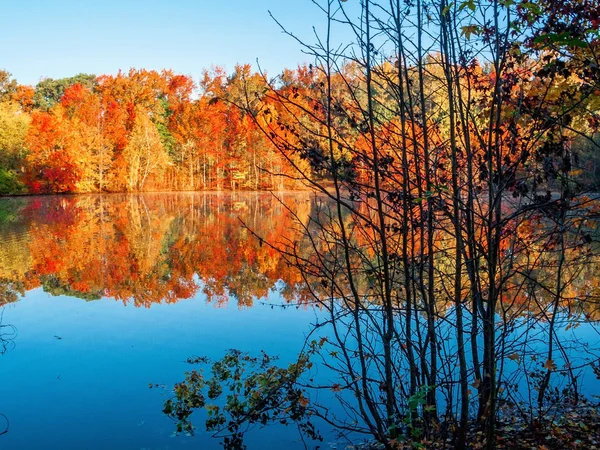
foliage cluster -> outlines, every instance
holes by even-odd
[[[421,46],[420,64],[381,56],[398,45],[403,48],[410,43],[391,38],[379,51],[372,52],[372,77],[368,81],[359,57],[338,57],[332,64],[330,77],[317,65],[310,64],[291,69],[272,79],[251,70],[250,65],[238,65],[229,76],[220,67],[206,72],[199,82],[171,71],[134,70],[99,76],[84,74],[58,80],[44,79],[35,87],[19,85],[5,70],[0,74],[0,168],[25,185],[30,193],[222,189],[271,189],[299,187],[303,178],[331,177],[326,151],[326,114],[330,114],[339,177],[368,177],[370,163],[358,156],[370,145],[364,131],[377,124],[377,146],[393,148],[402,138],[402,123],[410,124],[412,140],[422,139],[434,122],[438,130],[427,137],[429,147],[445,145],[451,125],[445,69],[447,60],[440,45]],[[570,147],[571,178],[590,187],[599,184],[596,128],[600,124],[594,66],[585,63],[586,46],[594,41],[593,27],[579,35],[579,29],[592,23],[590,18],[579,19],[573,43],[544,29],[565,26],[561,20],[569,12],[552,12],[557,18],[547,18],[537,9],[521,5],[500,6],[513,10],[511,34],[521,33],[527,51],[506,41],[503,45],[508,57],[501,69],[511,74],[500,81],[494,74],[499,68],[485,60],[491,27],[484,20],[491,6],[467,2],[459,12],[462,33],[452,38],[462,39],[465,62],[453,67],[456,87],[470,106],[460,113],[474,122],[464,137],[482,149],[493,135],[479,132],[487,123],[490,95],[501,87],[505,106],[522,97],[518,107],[502,114],[502,145],[514,148],[513,155],[503,155],[507,167],[532,166],[531,154],[538,164],[561,166],[553,152],[565,145]],[[552,135],[553,144],[544,142],[550,135],[534,124],[526,123],[525,115],[559,121],[565,133]],[[414,108],[423,103],[431,123],[423,123],[418,117],[399,110],[396,100],[401,97]],[[539,138],[529,146],[545,149],[546,154],[529,147],[517,155],[518,136],[532,134]],[[362,113],[367,99],[367,84],[371,85],[374,124]],[[485,178],[488,172],[480,154],[474,159],[474,176]],[[437,168],[447,164],[451,154],[441,154],[430,162]],[[419,6],[432,20],[420,28],[431,27],[435,20],[428,11],[437,8],[435,4]],[[474,50],[467,49],[476,39],[488,42]],[[544,179],[540,184],[556,189],[553,173],[550,180]],[[573,48],[573,55],[561,53],[552,47]],[[398,84],[398,75],[410,81],[404,88]],[[455,5],[449,4],[443,17],[450,17]],[[20,191],[19,185],[3,190],[5,194]],[[329,110],[324,100],[330,95],[335,98]],[[449,186],[449,180],[441,176],[439,186]],[[403,22],[415,11],[397,16]],[[458,154],[460,167],[465,167],[464,155]],[[308,54],[317,53],[318,47],[310,47]],[[389,164],[391,154],[379,162]],[[587,139],[578,135],[585,127]],[[406,163],[419,164],[409,156]],[[538,35],[528,36],[529,28]]]
[[[304,395],[304,391],[298,384],[299,378],[310,364],[306,355],[286,367],[280,367],[273,363],[276,359],[264,353],[258,358],[236,350],[230,350],[223,358],[211,364],[211,377],[206,377],[201,370],[193,370],[187,373],[184,381],[175,385],[174,390],[175,397],[166,401],[163,412],[177,421],[177,431],[191,434],[195,431],[189,416],[197,409],[204,408],[207,414],[206,430],[221,438],[225,448],[236,450],[245,449],[244,436],[248,429],[257,424],[264,425],[274,423],[286,424],[294,422],[307,436],[317,440],[323,440],[311,421],[312,412],[308,408],[309,401]],[[211,362],[203,358],[191,358],[187,361],[193,364]]]
[[[258,89],[266,87],[259,74],[251,74],[249,65],[236,67],[232,76],[226,76],[223,70],[218,68],[206,73],[197,87],[191,78],[165,70],[161,72],[133,69],[126,73],[97,76],[83,74],[59,80],[45,79],[34,88],[18,85],[7,72],[0,72],[7,82],[0,93],[0,168],[15,174],[19,183],[24,183],[30,193],[126,192],[156,190],[241,189],[276,189],[296,186],[274,175],[289,172],[289,166],[268,141],[249,116],[232,105],[243,96],[240,83],[254,77]],[[4,194],[15,193],[5,189]]]

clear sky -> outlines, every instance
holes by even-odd
[[[166,68],[191,76],[197,81],[203,69],[215,65],[224,66],[229,73],[236,63],[255,63],[258,57],[260,65],[273,76],[285,67],[294,68],[298,62],[313,62],[310,57],[302,54],[300,47],[293,39],[283,34],[278,26],[269,16],[268,10],[287,28],[311,43],[315,42],[312,25],[322,30],[325,23],[325,16],[308,0],[0,0],[0,68],[8,71],[22,84],[36,84],[42,77],[58,78],[72,76],[78,73],[111,74],[131,68],[160,69]]]

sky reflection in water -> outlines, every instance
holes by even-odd
[[[288,363],[299,350],[317,312],[308,307],[270,308],[269,303],[282,304],[280,289],[287,285],[275,277],[280,262],[241,227],[237,217],[251,221],[266,233],[289,229],[284,208],[269,196],[243,195],[170,195],[106,196],[23,199],[0,205],[5,213],[0,233],[5,244],[0,252],[0,274],[5,290],[22,291],[26,294],[15,303],[6,295],[3,323],[17,326],[16,348],[0,357],[0,411],[10,419],[10,433],[0,437],[2,449],[80,449],[84,448],[139,449],[220,448],[219,443],[200,432],[194,437],[171,437],[175,426],[160,410],[172,387],[192,367],[184,361],[193,354],[219,358],[227,349],[235,348],[257,354],[262,349]],[[294,427],[270,427],[249,435],[249,448],[302,448]],[[242,291],[243,305],[228,295],[230,290]],[[306,195],[291,202],[306,210]],[[152,294],[141,296],[145,284],[152,285]],[[50,295],[40,285],[56,293],[67,292],[73,295]],[[150,383],[164,384],[167,388],[148,388]],[[190,298],[178,302],[178,294]],[[127,269],[122,265],[128,262],[135,268]],[[99,293],[104,298],[92,301]],[[17,209],[12,216],[5,211]]]
[[[141,449],[220,448],[219,442],[205,435],[200,417],[195,422],[199,427],[196,437],[173,436],[175,425],[160,411],[174,383],[182,380],[184,372],[193,368],[184,361],[191,356],[207,356],[217,360],[231,347],[257,355],[261,351],[280,356],[282,365],[294,360],[314,322],[322,322],[325,313],[305,305],[309,296],[300,274],[289,268],[279,252],[255,238],[242,222],[270,243],[296,239],[298,231],[292,216],[306,225],[315,207],[309,194],[284,194],[289,210],[269,194],[176,193],[171,194],[64,196],[0,199],[0,304],[4,309],[2,324],[13,324],[18,330],[14,348],[0,356],[0,411],[10,419],[10,432],[0,437],[1,449]],[[249,449],[303,448],[294,426],[257,429],[246,439]],[[597,267],[591,263],[573,283],[573,294],[597,288]],[[559,331],[560,335],[596,345],[599,337],[591,326]],[[598,393],[598,382],[590,369],[583,373],[582,392],[589,397]],[[581,313],[598,320],[599,312],[591,303],[583,303]],[[326,434],[322,448],[334,448],[334,438]],[[331,405],[332,392],[322,392],[319,400]],[[576,358],[589,357],[580,346]],[[149,384],[165,385],[150,390]],[[328,377],[322,369],[318,377]]]

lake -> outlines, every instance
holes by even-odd
[[[344,343],[352,356],[358,351],[352,330],[354,319],[344,320],[353,304],[311,307],[311,290],[328,289],[325,283],[311,286],[274,245],[305,240],[295,250],[300,258],[309,254],[306,238],[310,218],[318,212],[320,201],[307,193],[281,193],[277,198],[267,193],[152,193],[136,195],[97,195],[0,198],[0,433],[7,423],[8,432],[0,436],[1,449],[145,449],[220,448],[220,443],[204,431],[199,414],[195,436],[175,435],[175,423],[162,412],[164,402],[172,396],[172,388],[191,368],[186,359],[204,355],[216,361],[230,349],[277,355],[282,366],[294,361],[311,331],[332,313],[350,331]],[[598,321],[598,263],[593,255],[582,258],[578,246],[569,251],[569,286],[563,290],[553,332],[565,353],[554,357],[556,388],[571,389],[565,373],[576,371],[579,392],[588,398],[600,393],[596,376],[587,365],[598,361],[598,334],[593,322]],[[551,290],[535,292],[516,276],[500,309],[511,325],[502,330],[504,342],[498,344],[504,386],[512,386],[515,404],[531,395],[545,360]],[[456,365],[455,310],[441,298],[437,306],[440,360],[445,366],[437,406],[441,411],[456,393]],[[279,425],[253,429],[246,439],[249,449],[305,448],[294,426]],[[326,364],[336,365],[351,381],[358,358],[343,363],[335,346],[310,382],[336,387]],[[398,329],[427,355],[427,342],[403,329],[402,324],[418,329],[427,326],[420,312],[407,321],[401,307],[397,312]],[[536,271],[524,273],[539,286],[552,286],[552,254],[547,263],[540,259]],[[318,400],[328,414],[342,413],[335,398],[340,389],[321,389]],[[345,448],[347,444],[324,427],[322,448]],[[401,341],[394,358],[401,386],[404,375],[406,346]],[[360,323],[381,323],[380,306],[368,304]],[[365,369],[374,392],[381,390],[377,364]],[[371,335],[369,362],[381,356],[381,341]],[[443,269],[453,254],[444,250],[436,264]],[[368,291],[371,282],[366,278],[359,287]],[[577,269],[573,263],[581,259],[586,261]],[[469,374],[474,389],[478,380]],[[443,235],[438,246],[445,249]],[[447,277],[441,272],[441,287]],[[535,255],[534,245],[526,250]]]
[[[5,352],[0,358],[0,411],[10,421],[8,433],[0,437],[1,449],[81,448],[144,449],[220,448],[218,441],[207,436],[200,427],[196,436],[174,436],[175,423],[162,413],[163,402],[171,395],[171,388],[190,368],[185,359],[196,354],[217,359],[231,347],[257,354],[262,350],[280,357],[282,362],[292,361],[320,312],[305,305],[299,275],[290,270],[277,253],[252,236],[241,221],[269,240],[290,236],[294,233],[289,211],[270,194],[166,194],[42,197],[0,199],[0,296]],[[249,449],[303,448],[294,427],[269,427],[250,434]],[[308,217],[312,201],[308,194],[283,195],[298,216]],[[331,437],[322,445],[333,446]],[[166,386],[151,389],[150,383]]]

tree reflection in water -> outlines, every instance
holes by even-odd
[[[26,291],[39,287],[54,295],[67,295],[91,301],[106,297],[146,307],[158,302],[172,303],[191,298],[201,289],[210,301],[219,306],[234,298],[239,306],[251,306],[256,298],[264,298],[281,282],[282,292],[287,301],[302,301],[306,296],[302,289],[302,276],[288,266],[279,252],[257,240],[241,225],[241,220],[272,243],[293,239],[292,213],[307,220],[311,205],[309,194],[289,195],[296,210],[287,210],[269,194],[207,194],[160,194],[32,198],[25,200],[4,199],[4,209],[14,211],[1,229],[3,245],[0,249],[0,301],[4,304],[15,301]]]
[[[328,238],[337,232],[326,203],[307,194],[288,194],[281,203],[268,194],[245,193],[241,194],[193,193],[28,198],[0,200],[0,300],[3,305],[17,301],[25,292],[40,287],[52,295],[66,295],[88,301],[108,298],[139,307],[190,299],[202,292],[216,307],[235,302],[239,307],[250,307],[258,299],[267,299],[271,290],[277,289],[287,304],[306,304],[316,296],[325,300],[320,305],[346,339],[319,341],[319,352],[311,353],[316,365],[306,363],[308,380],[317,367],[329,366],[342,378],[321,386],[340,398],[351,415],[338,421],[361,431],[357,404],[341,389],[352,384],[361,363],[367,363],[367,390],[375,399],[382,389],[376,363],[381,354],[382,344],[376,328],[383,318],[375,290],[378,282],[359,260],[349,262],[356,270],[356,286],[365,304],[340,303],[336,298],[353,299],[348,293],[349,286],[339,279],[334,291],[320,271],[334,264],[340,253]],[[579,379],[585,365],[597,363],[597,349],[578,334],[581,324],[600,319],[597,300],[600,293],[596,249],[577,235],[563,235],[565,252],[556,251],[558,231],[538,231],[547,225],[537,216],[507,226],[514,237],[502,251],[503,261],[509,261],[512,274],[504,285],[498,312],[498,375],[502,405],[510,405],[525,417],[533,406],[547,412],[564,397],[575,399],[589,392]],[[435,406],[427,404],[427,373],[412,373],[421,388],[416,394],[402,391],[403,383],[398,385],[399,412],[411,414],[404,406],[419,401],[418,409],[436,408],[439,416],[455,412],[457,395],[456,308],[447,293],[453,291],[454,250],[446,233],[440,230],[434,237],[435,259],[436,327],[439,356],[438,390],[441,394]],[[417,358],[428,358],[428,337],[414,332],[427,329],[424,304],[415,299],[409,316],[402,300],[403,273],[398,272],[394,306],[398,342],[391,356],[398,380],[406,379],[408,371],[406,342],[410,342]],[[363,349],[370,348],[366,361],[356,357],[360,350],[354,341],[356,325],[362,326]],[[584,236],[595,235],[595,221],[573,218]],[[349,246],[364,250],[373,236],[355,233]],[[563,282],[557,296],[555,270],[561,257]],[[469,378],[472,391],[476,392],[482,380],[472,373]],[[549,340],[556,345],[552,359],[546,355]],[[423,260],[409,260],[409,269],[421,267]],[[548,371],[555,373],[551,386],[544,386]],[[464,313],[466,324],[472,319],[467,300]],[[534,396],[543,386],[546,394],[542,402]],[[355,252],[375,263],[377,255]],[[428,256],[417,247],[406,252]],[[342,218],[349,227],[353,217],[349,214]],[[2,340],[5,351],[12,344],[10,339]],[[310,403],[311,411],[319,414],[318,405]],[[302,400],[311,398],[309,393],[297,396]],[[310,240],[318,232],[324,239]],[[323,326],[322,333],[333,333]],[[418,235],[411,242],[420,243]],[[360,316],[347,313],[356,310]]]

